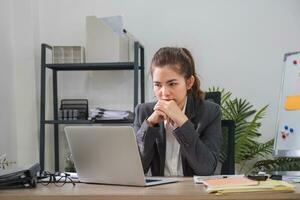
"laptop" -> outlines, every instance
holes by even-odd
[[[145,177],[139,152],[135,136],[134,129],[130,126],[69,126],[65,128],[66,136],[74,162],[74,163],[80,182],[92,183],[124,185],[137,186],[149,186],[161,184],[177,182],[177,178],[161,177]]]

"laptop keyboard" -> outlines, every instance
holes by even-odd
[[[147,179],[145,179],[146,183],[154,182],[157,181],[161,181],[159,180]]]

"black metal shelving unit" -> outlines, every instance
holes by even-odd
[[[41,44],[41,91],[40,114],[40,161],[41,171],[45,170],[44,169],[45,159],[45,124],[52,124],[54,127],[54,147],[55,167],[55,171],[59,171],[59,136],[58,138],[60,124],[80,124],[111,123],[109,124],[118,123],[132,123],[132,120],[106,120],[94,122],[89,120],[58,120],[58,96],[57,75],[58,71],[80,71],[103,70],[134,70],[134,100],[133,104],[134,108],[138,103],[139,95],[138,89],[139,83],[139,71],[140,73],[140,101],[144,102],[145,98],[144,87],[145,89],[144,76],[144,47],[138,42],[134,42],[134,62],[123,62],[101,63],[74,63],[54,64],[50,64],[46,63],[46,53],[47,49],[52,51],[52,46],[45,44]],[[45,120],[46,98],[46,69],[52,70],[53,86],[53,120]]]

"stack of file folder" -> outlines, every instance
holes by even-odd
[[[222,194],[226,193],[243,192],[260,192],[264,191],[279,192],[293,192],[295,187],[291,184],[287,182],[278,180],[274,180],[268,179],[264,181],[259,181],[251,180],[244,176],[245,177],[237,176],[238,177],[230,176],[232,177],[223,178],[209,179],[205,180],[205,179],[201,181],[205,186],[207,192],[210,193]]]
[[[116,110],[112,110],[101,108],[97,108],[95,109],[91,109],[91,118],[93,121],[102,120],[131,120],[133,121],[134,116],[132,112],[130,111]]]
[[[37,179],[37,174],[40,170],[40,166],[39,163],[37,163],[33,165],[28,167],[20,166],[9,166],[8,168],[0,170],[0,189],[22,188],[29,188],[36,187]]]

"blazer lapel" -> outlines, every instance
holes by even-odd
[[[186,115],[191,122],[195,125],[196,123],[195,121],[196,117],[196,113],[198,109],[196,106],[195,100],[192,95],[192,94],[189,93],[187,97],[188,98],[187,101],[185,112]],[[181,156],[181,148],[180,150],[180,155],[182,159],[182,164],[183,172],[184,176],[185,176],[189,175],[187,162],[185,158]]]
[[[163,176],[164,174],[166,147],[166,137],[164,123],[163,121],[159,123],[159,137],[156,139],[157,147],[160,159],[160,175]],[[195,101],[192,95],[190,94],[188,94],[187,98],[187,103],[185,113],[189,120],[194,124],[196,123],[194,121],[196,117],[197,108],[194,106],[196,105],[194,101]],[[182,161],[183,173],[186,174],[186,160],[182,158]]]
[[[160,159],[160,175],[163,176],[164,174],[165,161],[166,147],[166,137],[165,132],[164,123],[163,121],[159,123],[159,136],[156,140],[158,151]]]
[[[187,103],[185,113],[189,120],[191,120],[193,122],[194,122],[193,119],[194,120],[196,116],[196,112],[195,114],[197,108],[194,106],[196,105],[194,101],[195,101],[192,95],[192,94],[189,93],[187,97]]]

